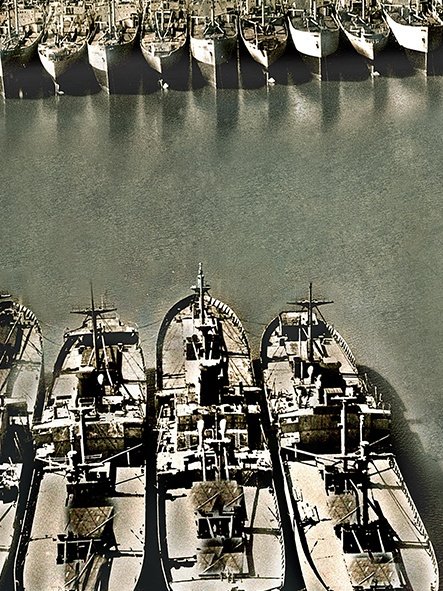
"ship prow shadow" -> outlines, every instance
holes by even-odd
[[[371,383],[378,388],[378,391],[383,393],[383,398],[385,402],[390,404],[392,412],[392,447],[406,484],[412,496],[430,537],[438,563],[443,555],[443,539],[440,526],[443,522],[443,505],[441,501],[441,492],[443,488],[443,471],[438,460],[426,452],[418,434],[412,430],[411,426],[421,421],[407,419],[406,409],[398,394],[388,381],[371,368],[360,366],[360,370],[367,375]],[[442,574],[440,574],[440,587],[442,583]]]

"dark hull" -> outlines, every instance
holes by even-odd
[[[135,42],[136,34],[127,42],[109,45],[104,44],[102,45],[92,42],[88,44],[88,59],[98,83],[103,90],[108,93],[117,92],[120,88],[120,80],[122,69],[131,56]]]

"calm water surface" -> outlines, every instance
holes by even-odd
[[[130,96],[66,96],[24,101],[8,100],[0,105],[2,236],[1,287],[21,295],[41,320],[45,338],[47,366],[51,367],[65,328],[77,322],[68,312],[73,306],[87,301],[91,277],[96,291],[116,303],[122,316],[139,323],[148,365],[153,365],[156,333],[165,311],[194,284],[198,261],[202,261],[214,295],[230,304],[243,320],[256,355],[264,325],[291,300],[305,294],[311,280],[316,293],[335,300],[327,315],[349,342],[357,358],[389,392],[399,412],[397,441],[403,442],[403,468],[436,547],[439,560],[443,560],[442,507],[443,431],[442,364],[443,260],[442,224],[443,78],[427,79],[414,76],[358,81],[299,84],[267,88],[214,91],[208,88]]]

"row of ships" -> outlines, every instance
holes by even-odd
[[[113,307],[95,304],[92,292],[90,306],[73,311],[83,317],[80,327],[65,332],[48,388],[43,387],[43,353],[41,332],[35,315],[5,293],[0,301],[0,589],[18,591],[129,591],[159,587],[144,566],[148,555],[159,557],[164,589],[171,591],[360,591],[438,591],[438,566],[433,547],[390,447],[391,414],[388,405],[359,370],[347,343],[319,310],[330,302],[309,297],[295,302],[297,309],[281,312],[265,329],[261,344],[260,371],[252,362],[246,334],[238,317],[228,305],[211,296],[200,265],[196,286],[167,312],[159,330],[156,347],[156,386],[149,386],[137,326],[121,321]],[[147,518],[147,482],[155,481],[156,521]],[[290,583],[288,573],[298,563],[301,585]],[[156,545],[147,544],[148,531],[155,530]]]
[[[443,0],[401,0],[382,3],[378,0],[297,0],[285,3],[274,0],[145,0],[72,0],[3,0],[0,6],[0,73],[2,93],[7,94],[8,79],[14,66],[25,67],[37,52],[43,66],[59,90],[75,63],[88,60],[101,87],[108,92],[116,91],[117,72],[123,70],[131,53],[138,47],[149,66],[162,84],[166,84],[172,67],[190,54],[209,84],[216,86],[223,85],[222,67],[236,56],[239,40],[268,77],[270,68],[284,53],[290,39],[298,52],[309,62],[315,75],[322,77],[326,69],[326,59],[338,50],[340,31],[373,69],[377,57],[386,46],[391,35],[405,49],[415,68],[428,72],[432,56],[441,48],[443,40]]]

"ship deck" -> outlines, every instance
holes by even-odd
[[[344,519],[351,508],[345,503],[344,495],[327,495],[321,475],[314,461],[300,462],[289,462],[290,486],[294,492],[300,517],[306,524],[298,527],[307,544],[302,563],[307,589],[323,589],[322,580],[328,588],[344,591],[352,591],[355,585],[360,584],[362,589],[370,589],[376,578],[381,583],[391,583],[395,589],[402,588],[403,575],[386,559],[373,560],[366,554],[343,554],[341,543],[334,530],[334,526],[340,519]],[[435,558],[426,533],[416,509],[395,464],[388,459],[375,459],[370,464],[369,473],[371,480],[370,499],[379,503],[382,513],[398,536],[401,555],[410,589],[418,591],[431,591],[436,582],[435,565]],[[374,513],[370,509],[370,518],[375,518]],[[317,577],[310,559],[318,571]]]
[[[98,500],[96,504],[109,505],[114,508],[114,516],[112,520],[112,529],[115,536],[116,546],[109,549],[105,554],[108,570],[107,591],[120,591],[134,588],[141,572],[144,551],[145,507],[145,479],[142,468],[125,468],[117,468],[116,496]],[[24,586],[27,591],[66,591],[65,564],[56,564],[58,534],[67,534],[66,482],[64,476],[56,473],[46,473],[43,478],[38,495],[35,515],[25,561],[24,574]]]
[[[284,561],[282,541],[280,534],[281,528],[275,498],[268,488],[259,488],[244,486],[247,516],[246,531],[249,541],[246,545],[247,550],[243,553],[241,563],[236,565],[236,574],[227,572],[216,578],[200,577],[196,557],[199,541],[196,536],[196,525],[194,519],[194,509],[189,489],[180,489],[168,490],[164,505],[160,505],[160,519],[165,519],[166,531],[162,533],[169,561],[165,560],[165,568],[172,576],[171,587],[174,591],[229,591],[236,589],[243,591],[269,591],[281,588],[284,571]]]
[[[191,320],[192,316],[192,309],[188,306],[174,316],[165,334],[162,350],[163,390],[186,388],[184,341],[188,336],[192,336],[193,329]],[[241,382],[244,386],[254,386],[254,381],[248,346],[243,329],[240,324],[236,324],[229,315],[230,310],[226,305],[219,303],[224,309],[210,304],[208,313],[221,321],[223,332],[223,337],[226,347],[228,358],[228,380],[230,384],[237,384]]]

